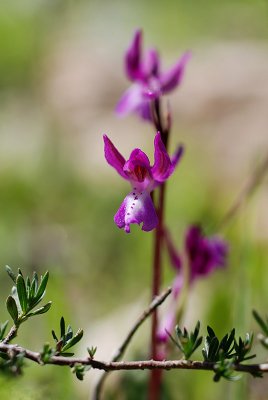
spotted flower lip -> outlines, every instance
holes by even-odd
[[[150,231],[156,227],[158,223],[158,218],[150,195],[151,191],[161,184],[166,181],[173,172],[183,153],[183,147],[179,145],[174,155],[170,158],[161,139],[159,131],[154,138],[154,163],[151,167],[149,159],[143,151],[137,148],[132,151],[128,160],[125,159],[106,135],[103,136],[104,140],[104,152],[106,160],[118,173],[121,177],[130,182],[132,188],[131,192],[127,195],[115,215],[114,220],[117,226],[124,229],[126,233],[130,233],[130,224],[142,224],[142,231]]]
[[[156,49],[150,49],[144,52],[142,48],[142,30],[137,30],[127,51],[125,57],[125,73],[129,79],[134,84],[123,94],[116,107],[116,112],[118,116],[124,116],[132,112],[138,113],[143,119],[152,121],[151,114],[150,101],[159,98],[160,96],[168,93],[177,87],[182,81],[186,65],[191,56],[190,52],[185,52],[182,56],[171,68],[164,72],[161,71],[160,59]]]

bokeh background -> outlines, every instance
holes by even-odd
[[[266,0],[133,1],[59,0],[2,0],[0,6],[0,249],[0,272],[1,322],[8,318],[4,305],[11,283],[4,270],[5,263],[16,269],[20,266],[25,273],[51,271],[46,298],[54,302],[49,314],[34,319],[21,327],[18,343],[39,351],[45,341],[52,343],[51,329],[58,330],[61,315],[75,328],[82,327],[86,333],[76,354],[85,355],[87,346],[98,346],[97,357],[108,360],[132,323],[149,301],[151,264],[152,234],[147,234],[134,227],[128,237],[113,224],[113,215],[128,190],[127,186],[105,162],[103,155],[102,134],[107,133],[126,157],[134,147],[144,148],[152,157],[153,133],[150,126],[141,122],[134,116],[119,120],[114,113],[115,104],[128,84],[123,72],[123,55],[136,28],[143,27],[146,46],[157,46],[166,67],[172,64],[184,50],[191,49],[193,56],[180,89],[170,96],[174,118],[171,148],[183,141],[187,150],[182,163],[168,184],[167,219],[178,246],[182,244],[183,233],[190,222],[201,222],[212,233],[254,169],[268,153],[268,4]],[[267,315],[268,257],[268,187],[266,177],[254,195],[241,207],[237,216],[220,233],[230,242],[230,256],[227,269],[197,283],[192,291],[182,323],[191,328],[199,317],[202,322],[202,334],[209,323],[220,336],[235,326],[239,334],[258,329],[251,316],[252,307]],[[0,398],[21,400],[88,399],[97,374],[90,370],[84,382],[78,382],[69,369],[50,366],[39,368],[28,364],[23,377],[14,380],[0,376]],[[165,374],[166,391],[163,399],[266,399],[268,389],[267,377],[260,381],[247,376],[237,383],[212,383],[212,375],[202,372],[173,371]],[[147,377],[145,372],[132,372],[128,374],[114,373],[107,382],[106,399],[145,399],[143,392]],[[148,358],[149,326],[148,322],[134,340],[126,358]],[[168,285],[173,276],[166,259],[164,285]],[[267,360],[267,355],[257,346],[260,356],[258,360]]]

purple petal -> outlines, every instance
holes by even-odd
[[[182,155],[183,157],[184,151],[184,147],[183,145],[179,145],[177,149],[171,158],[171,162],[173,170],[174,170],[177,165],[181,159]]]
[[[154,157],[155,161],[153,166],[152,169],[152,174],[154,178],[157,182],[164,182],[170,175],[173,171],[174,169],[171,162],[170,158],[162,141],[160,133],[158,132],[155,137],[154,144],[155,149],[154,153]]]
[[[146,84],[143,85],[143,90],[142,92],[144,99],[152,101],[160,97],[162,93],[159,79],[154,77],[151,77]]]
[[[149,49],[145,54],[142,64],[143,73],[144,77],[148,79],[149,77],[153,76],[157,77],[159,72],[160,65],[160,61],[159,56],[156,50],[154,49]]]
[[[190,277],[192,281],[198,277],[206,276],[212,272],[216,268],[221,266],[225,266],[227,254],[228,250],[227,245],[223,240],[217,237],[206,237],[203,235],[201,227],[194,225],[189,228],[186,235],[186,239],[185,243],[187,255],[189,260],[190,270]]]
[[[152,116],[152,112],[150,104],[150,102],[146,100],[142,102],[141,102],[139,106],[136,109],[137,114],[144,120],[150,122],[153,120]]]
[[[114,218],[116,225],[120,228],[124,228],[126,233],[130,233],[130,224],[139,224],[143,223],[142,230],[145,231],[151,231],[157,226],[158,222],[158,218],[151,198],[149,193],[145,191],[143,192],[139,192],[133,188],[133,191],[128,194],[121,205]]]
[[[141,105],[144,101],[143,94],[143,87],[139,84],[134,84],[125,92],[119,101],[116,107],[116,114],[119,116],[125,116],[130,113],[137,110]]]
[[[129,79],[133,81],[134,81],[141,78],[142,76],[141,64],[142,50],[142,32],[141,30],[137,30],[134,35],[132,42],[129,48],[126,53],[125,60],[125,65],[126,73]]]
[[[185,67],[191,56],[191,52],[186,52],[176,64],[169,70],[165,73],[162,74],[160,78],[161,84],[161,88],[163,93],[167,93],[172,90],[181,83],[182,78],[183,78]]]
[[[226,260],[228,253],[228,247],[227,243],[220,238],[216,237],[210,239],[210,244],[211,250],[213,253],[213,258],[216,265],[224,267],[226,264]]]
[[[138,166],[147,170],[150,170],[150,162],[148,156],[141,150],[137,148],[131,152],[129,159],[125,164],[124,169],[125,172],[130,173],[134,173],[135,168]]]
[[[124,158],[119,152],[108,137],[105,135],[103,135],[104,143],[104,151],[105,157],[109,165],[116,169],[116,170],[123,178],[128,179],[127,175],[126,174],[123,169],[125,162],[126,162]]]
[[[151,172],[150,162],[146,154],[142,150],[135,148],[131,153],[129,158],[126,162],[124,166],[124,171],[128,177],[134,187],[141,191],[148,189],[148,191],[153,188],[154,181]]]

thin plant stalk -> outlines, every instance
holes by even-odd
[[[152,299],[159,295],[162,281],[162,256],[163,240],[162,240],[164,225],[164,214],[165,200],[166,186],[164,182],[159,188],[158,207],[157,206],[159,220],[158,225],[155,231],[154,240],[154,253],[153,260],[152,283]],[[156,129],[160,132],[162,140],[167,150],[167,148],[169,133],[169,129],[164,129],[161,112],[161,104],[159,99],[156,99],[153,104],[152,109],[153,120]],[[151,371],[149,382],[149,389],[148,396],[149,400],[158,400],[160,395],[163,371],[155,369]],[[151,342],[151,358],[154,360],[158,360],[158,342],[157,338],[158,322],[158,313],[156,309],[152,315]],[[154,195],[154,202],[156,200]]]

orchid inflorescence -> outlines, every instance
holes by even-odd
[[[6,303],[7,310],[13,321],[13,325],[7,334],[8,320],[0,325],[0,370],[17,375],[21,373],[26,358],[40,364],[68,365],[79,380],[83,379],[85,372],[92,368],[103,370],[104,374],[97,385],[94,399],[98,400],[106,372],[121,369],[148,369],[152,370],[149,386],[149,400],[158,400],[160,395],[161,381],[160,369],[182,368],[210,370],[214,372],[214,382],[223,378],[234,381],[238,378],[234,371],[250,372],[255,378],[268,370],[268,364],[259,364],[245,365],[241,363],[256,356],[250,354],[253,342],[253,334],[247,333],[244,339],[235,337],[234,328],[220,340],[209,325],[202,350],[203,361],[190,361],[191,357],[204,340],[199,334],[200,324],[199,320],[192,332],[178,326],[183,308],[178,306],[183,290],[187,293],[194,287],[195,282],[226,266],[228,251],[227,242],[217,234],[207,236],[201,224],[191,224],[186,228],[183,247],[179,250],[172,235],[165,222],[164,213],[166,182],[174,172],[184,153],[184,146],[178,145],[173,155],[169,156],[168,145],[172,118],[169,110],[167,121],[163,120],[161,109],[161,98],[180,85],[190,56],[188,51],[166,72],[162,71],[159,55],[154,48],[143,52],[142,31],[137,30],[125,55],[125,72],[132,85],[123,95],[116,106],[116,113],[121,116],[134,112],[153,125],[154,139],[154,162],[152,166],[148,157],[140,148],[135,148],[126,160],[107,135],[103,135],[105,160],[124,179],[130,183],[131,189],[115,214],[114,221],[117,227],[129,234],[133,224],[141,225],[141,229],[146,232],[154,231],[155,239],[152,287],[152,302],[132,328],[111,362],[95,361],[96,346],[87,347],[87,358],[73,358],[74,353],[69,351],[82,339],[83,330],[79,329],[75,333],[69,324],[66,328],[65,319],[61,317],[59,335],[52,329],[52,334],[55,344],[45,343],[41,352],[33,352],[16,345],[10,345],[10,341],[16,337],[21,324],[27,320],[50,311],[51,301],[36,309],[36,307],[44,298],[49,277],[48,271],[40,279],[34,271],[32,278],[23,276],[21,269],[16,275],[9,266],[6,269],[14,285]],[[130,340],[143,321],[152,314],[152,347],[151,360],[135,362],[119,362]],[[164,294],[160,295],[162,268],[162,254],[166,250],[174,276],[171,286]],[[264,348],[268,349],[268,319],[253,311],[254,317],[263,332],[257,337]],[[182,360],[165,361],[172,342],[183,356]],[[158,307],[171,292],[169,306],[166,314],[159,318],[156,312]],[[158,191],[157,203],[154,193]],[[171,334],[175,330],[176,338]]]
[[[143,51],[143,38],[141,30],[137,30],[125,55],[125,72],[132,85],[123,95],[116,107],[116,113],[121,116],[134,112],[144,119],[151,123],[156,131],[154,142],[154,163],[152,167],[147,156],[142,150],[136,148],[132,151],[128,160],[123,157],[108,137],[104,134],[104,153],[108,164],[112,166],[122,178],[129,181],[132,191],[126,196],[114,217],[115,224],[130,234],[130,224],[142,224],[142,230],[147,232],[155,229],[160,232],[161,240],[157,243],[160,249],[166,248],[170,258],[170,264],[176,274],[172,285],[173,291],[169,311],[159,323],[155,333],[155,338],[161,345],[168,340],[168,333],[175,328],[178,298],[184,285],[189,283],[191,287],[193,282],[199,278],[207,276],[217,268],[225,266],[228,249],[225,241],[218,237],[205,237],[201,226],[193,225],[188,228],[185,237],[184,257],[182,257],[174,245],[171,235],[163,221],[159,221],[159,215],[163,214],[164,203],[157,208],[152,199],[152,193],[158,188],[163,188],[165,183],[172,174],[181,158],[184,149],[182,145],[178,146],[173,156],[169,156],[167,146],[171,125],[167,123],[165,129],[161,113],[161,98],[181,84],[185,69],[190,58],[190,52],[185,52],[172,68],[162,73],[159,53],[154,49]],[[185,282],[182,260],[186,260],[188,271],[188,278],[189,282]],[[159,359],[163,357],[163,349],[152,355]],[[172,118],[169,114],[169,123]]]

